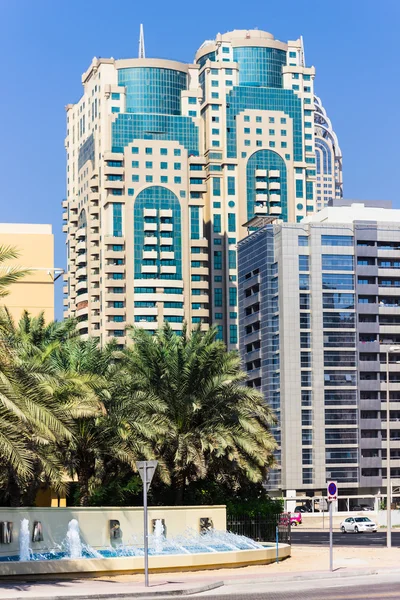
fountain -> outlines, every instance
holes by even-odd
[[[163,550],[164,542],[165,538],[164,533],[164,526],[161,519],[157,519],[155,523],[154,532],[154,541],[155,553],[157,554],[161,554]]]
[[[49,537],[52,545],[49,547],[36,540],[33,551],[29,546],[35,532],[30,538],[30,523],[28,519],[22,519],[19,537],[19,549],[8,555],[0,547],[0,571],[2,575],[17,576],[25,576],[27,567],[24,561],[29,561],[29,573],[36,575],[86,574],[111,571],[120,572],[141,572],[143,568],[144,545],[142,532],[137,534],[135,529],[128,530],[126,520],[124,524],[126,541],[114,545],[108,535],[110,519],[104,521],[104,528],[101,523],[92,522],[86,533],[93,547],[81,539],[79,521],[70,515],[64,522],[63,530],[67,529],[64,539],[55,540],[50,530]],[[166,534],[167,529],[158,509],[158,515],[152,522],[154,529],[150,539],[149,555],[152,569],[156,571],[180,571],[255,564],[265,564],[276,560],[276,547],[273,543],[264,545],[243,536],[222,530],[199,528],[199,517],[191,520],[195,527],[187,527],[185,531],[179,530],[179,526],[171,527],[172,517],[168,527],[168,538]],[[280,557],[290,556],[290,545],[280,543],[279,550]],[[166,514],[171,517],[171,510]]]
[[[31,554],[29,544],[30,544],[29,531],[29,519],[21,519],[21,526],[19,536],[19,561],[29,561],[31,558]]]
[[[67,544],[68,552],[68,558],[75,559],[82,558],[82,543],[80,537],[80,533],[79,524],[76,519],[72,519],[68,524],[68,528],[66,540]]]

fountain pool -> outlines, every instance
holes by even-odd
[[[0,549],[0,577],[31,578],[51,577],[58,578],[95,575],[109,573],[144,573],[144,556],[142,530],[142,513],[139,508],[124,509],[88,509],[50,509],[46,511],[34,509],[9,510],[4,519],[10,521],[12,515],[21,515],[19,526],[15,527],[15,535],[8,548],[2,545]],[[275,562],[277,549],[275,545],[266,546],[245,537],[224,531],[225,519],[220,507],[209,508],[206,513],[204,508],[153,508],[149,520],[155,530],[149,536],[149,572],[166,572],[223,568]],[[199,521],[207,513],[214,523],[219,522],[220,530],[214,529],[200,533]],[[280,544],[278,550],[280,559],[290,556],[290,545]],[[115,537],[110,534],[110,525],[118,523],[120,535]],[[40,522],[42,535],[39,540],[34,538],[35,525]],[[180,534],[180,526],[186,530]]]
[[[160,520],[160,526],[156,526],[154,534],[149,536],[149,556],[190,555],[204,553],[215,553],[264,549],[263,545],[246,537],[227,532],[211,531],[201,534],[189,530],[180,536],[168,539],[164,536],[162,524]],[[144,557],[143,547],[134,537],[131,544],[99,549],[94,549],[87,545],[82,543],[79,532],[79,524],[75,519],[69,523],[66,537],[59,547],[47,552],[35,552],[30,549],[28,539],[28,545],[24,544],[24,555],[0,556],[0,562],[31,561],[46,561],[76,559],[102,559],[136,557]],[[23,525],[28,532],[28,521]]]

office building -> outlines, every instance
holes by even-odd
[[[126,326],[133,323],[152,332],[166,320],[178,334],[185,322],[205,328],[215,322],[219,336],[231,348],[237,347],[237,242],[248,233],[243,224],[255,216],[275,215],[285,221],[298,222],[318,208],[315,191],[316,171],[314,68],[305,65],[302,39],[282,43],[266,32],[238,30],[217,36],[215,40],[205,42],[197,52],[194,64],[146,58],[142,34],[138,59],[94,59],[82,78],[84,94],[76,104],[67,105],[67,197],[64,203],[64,230],[67,235],[68,271],[65,284],[65,315],[77,317],[80,334],[97,336],[102,343],[115,336],[123,346],[126,342]],[[332,174],[321,158],[321,177]],[[318,130],[319,140],[324,138],[322,123]]]
[[[386,427],[386,360],[389,355],[389,379],[391,439],[391,473],[394,485],[400,485],[400,332],[400,210],[342,202],[342,206],[327,207],[298,225],[279,222],[265,223],[265,219],[253,220],[252,225],[259,228],[238,244],[239,288],[240,348],[250,385],[260,388],[278,416],[279,424],[275,433],[280,446],[277,456],[279,467],[271,473],[268,486],[271,491],[289,494],[322,493],[327,480],[337,480],[344,494],[377,493],[386,486],[387,452]]]
[[[9,287],[9,294],[0,300],[2,305],[7,307],[15,321],[19,320],[25,309],[33,316],[37,316],[43,310],[46,321],[54,320],[54,280],[64,271],[54,268],[54,238],[51,225],[8,223],[0,223],[0,245],[15,248],[19,254],[18,258],[2,263],[1,267],[3,271],[10,267],[18,266],[30,270],[30,273]]]

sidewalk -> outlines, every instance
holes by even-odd
[[[88,598],[94,599],[109,598],[124,598],[193,595],[221,587],[224,581],[229,588],[238,584],[251,585],[265,583],[315,580],[320,579],[354,577],[371,575],[377,573],[395,573],[399,572],[400,548],[354,547],[339,547],[334,549],[334,573],[329,572],[329,551],[327,547],[292,546],[292,557],[278,564],[263,565],[230,569],[207,570],[209,571],[150,575],[150,588],[144,588],[143,575],[103,576],[97,579],[10,583],[0,581],[0,600],[12,600],[18,599],[37,600],[41,599],[50,600],[66,600]],[[225,593],[221,588],[219,594]]]
[[[150,586],[146,588],[143,581],[143,576],[141,582],[121,582],[114,580],[84,580],[41,582],[2,583],[0,579],[0,600],[14,600],[18,599],[37,600],[49,600],[94,599],[105,599],[152,598],[159,596],[166,597],[188,596],[205,592],[215,589],[223,585],[222,581],[211,580],[207,581],[201,580],[184,581],[182,577],[178,577],[162,580],[159,575],[157,579],[150,581]]]

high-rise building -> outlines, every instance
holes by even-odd
[[[9,287],[9,294],[1,299],[1,305],[6,306],[15,321],[19,320],[25,309],[34,317],[43,311],[46,321],[54,320],[54,281],[63,273],[62,269],[54,268],[54,238],[51,225],[45,224],[0,223],[0,247],[14,247],[18,253],[18,258],[10,260],[2,264],[0,268],[3,272],[12,267],[17,266],[29,270],[29,273]]]
[[[317,211],[319,210],[334,200],[342,198],[343,192],[342,156],[337,137],[335,132],[319,97],[315,96],[314,101],[315,108],[314,113],[315,150],[316,154],[316,185],[315,194]]]
[[[232,31],[205,42],[196,53],[195,64],[145,58],[143,33],[139,45],[140,59],[95,59],[82,78],[84,93],[78,103],[67,105],[67,192],[64,230],[67,234],[68,270],[66,285],[66,315],[76,316],[81,334],[98,336],[102,343],[114,336],[124,345],[126,325],[134,323],[152,332],[165,320],[179,333],[185,319],[191,326],[200,323],[204,329],[214,322],[229,347],[237,347],[237,242],[248,233],[243,224],[255,216],[273,215],[294,223],[315,211],[316,156],[314,114],[314,68],[305,66],[302,39],[282,43],[265,31]]]
[[[280,446],[277,455],[279,468],[272,472],[268,484],[270,490],[293,494],[322,492],[328,479],[337,480],[344,494],[376,494],[386,485],[387,455],[387,383],[386,363],[388,356],[391,440],[391,473],[394,485],[400,486],[400,453],[397,446],[400,436],[400,373],[398,364],[400,357],[400,210],[360,204],[347,204],[343,201],[341,206],[328,207],[299,224],[266,223],[238,244],[240,347],[251,385],[260,388],[280,419],[275,434]]]

